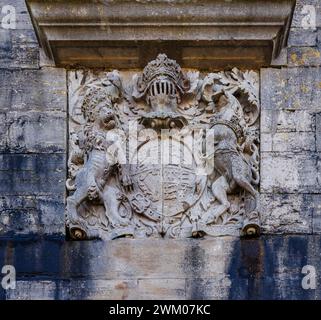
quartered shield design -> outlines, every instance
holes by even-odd
[[[196,162],[191,150],[184,142],[170,138],[160,139],[157,138],[147,141],[137,148],[137,152],[132,159],[138,163],[131,165],[131,172],[134,185],[134,192],[141,194],[150,205],[146,211],[140,213],[148,218],[153,217],[159,217],[157,222],[161,223],[165,219],[172,217],[176,219],[182,217],[183,214],[187,214],[189,209],[199,200],[206,186],[206,176],[197,174]]]

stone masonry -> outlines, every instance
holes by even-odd
[[[275,62],[271,67],[259,69],[261,106],[260,135],[261,212],[262,234],[258,239],[242,239],[230,236],[203,240],[194,239],[174,240],[117,239],[112,241],[89,240],[77,242],[66,239],[65,212],[67,164],[68,102],[68,70],[55,67],[47,61],[39,46],[23,0],[0,0],[0,8],[5,5],[14,5],[17,15],[17,29],[11,30],[0,28],[0,265],[13,264],[17,271],[17,288],[13,290],[0,290],[0,299],[243,299],[321,299],[321,293],[321,63],[321,0],[297,0],[287,48],[283,49],[281,61]],[[313,265],[318,273],[316,290],[306,290],[301,287],[302,269],[305,265]],[[316,8],[316,28],[305,29],[302,23],[306,6]]]

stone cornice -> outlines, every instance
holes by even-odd
[[[184,67],[210,68],[234,66],[267,66],[277,57],[286,43],[295,1],[291,0],[239,0],[229,1],[219,0],[215,1],[205,0],[94,0],[26,0],[38,39],[48,57],[52,59],[57,66],[78,66],[120,68],[135,68],[144,66],[147,61],[155,57],[161,51],[175,59]]]

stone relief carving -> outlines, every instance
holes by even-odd
[[[127,72],[101,72],[75,71],[69,73],[69,149],[67,189],[69,193],[67,200],[67,226],[73,239],[86,239],[95,238],[114,239],[118,237],[166,237],[177,238],[228,235],[260,235],[260,210],[258,188],[260,179],[259,170],[259,137],[258,122],[260,111],[258,95],[258,76],[256,72],[235,70],[206,74],[195,71],[183,71],[175,61],[160,53],[157,58],[149,63],[141,73]]]

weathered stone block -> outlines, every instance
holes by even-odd
[[[15,29],[10,29],[0,28],[0,68],[39,68],[39,47],[33,28],[29,14],[26,7],[25,1],[21,0],[7,0],[4,5],[9,5],[14,7],[16,19],[15,24]],[[0,18],[4,17],[5,12],[1,12]]]
[[[6,30],[1,30],[0,37],[2,44],[0,47],[0,67],[12,69],[19,68],[34,69],[39,67],[39,47],[33,30],[18,30],[4,29]]]
[[[24,0],[6,0],[6,4],[14,6],[16,11],[16,29],[28,29],[33,30],[33,28],[29,14]]]
[[[298,46],[296,47],[309,46],[315,46],[317,41],[317,34],[316,30],[307,30],[300,28],[292,28],[290,30],[288,42],[288,46],[292,47]]]
[[[29,195],[38,194],[45,195],[57,193],[60,194],[64,194],[65,190],[64,181],[65,183],[66,161],[65,154],[2,154],[0,157],[0,194],[5,195]]]
[[[320,152],[321,150],[321,114],[319,113],[315,115],[315,126],[316,144],[316,151]]]
[[[27,112],[18,112],[8,112],[6,118],[5,125],[7,128],[4,139],[6,142],[4,146],[0,147],[4,152],[22,152],[20,153],[29,152],[41,153],[54,152],[64,152],[66,149],[66,114],[61,112],[46,112],[48,113],[31,111]]]
[[[12,290],[6,290],[6,299],[9,300],[52,300],[56,298],[56,291],[57,293],[56,283],[53,281],[44,280],[42,281],[16,281],[16,289]]]
[[[261,151],[266,152],[295,152],[293,153],[299,152],[303,152],[307,151],[314,152],[316,148],[315,145],[315,137],[314,132],[280,132],[282,133],[277,132],[272,134],[264,133],[261,134]]]
[[[279,109],[296,110],[303,109],[308,110],[311,112],[316,112],[321,111],[321,75],[320,68],[315,68],[311,67],[309,68],[299,68],[277,69],[268,68],[266,69],[261,69],[261,102],[262,110],[271,109]]]
[[[0,197],[0,237],[4,236],[5,237],[11,236],[16,237],[22,235],[60,235],[64,236],[65,231],[64,216],[64,195],[52,195],[48,196],[4,196]]]
[[[288,49],[288,62],[290,67],[295,66],[295,67],[310,66],[320,66],[321,64],[321,52],[319,48],[317,47],[293,47]]]
[[[133,299],[137,298],[138,299],[169,300],[176,299],[174,300],[184,299],[186,298],[185,285],[185,279],[179,279],[176,278],[172,279],[139,279],[138,284],[137,293],[132,295]]]
[[[306,23],[312,21],[310,22],[314,23],[313,18],[314,15],[315,17],[315,26],[320,28],[321,24],[321,5],[319,1],[320,0],[297,0],[295,9],[292,21],[292,27],[301,28],[302,28],[308,24]]]
[[[314,132],[315,128],[315,114],[307,110],[293,110],[271,109],[264,109],[261,113],[261,133],[291,132],[295,131],[300,132]]]
[[[101,241],[47,241],[45,247],[41,245],[41,242],[27,241],[19,244],[13,253],[12,258],[15,262],[20,277],[40,272],[46,274],[54,274],[65,279],[77,278],[82,277],[87,280],[100,279],[108,280],[113,279],[124,279],[128,280],[143,279],[159,279],[159,287],[163,286],[162,279],[205,278],[215,278],[224,273],[230,262],[234,242],[237,238],[225,237],[201,241],[192,239],[184,240],[161,239],[139,240],[119,239],[107,242]],[[147,290],[147,282],[141,286]]]
[[[0,101],[1,109],[7,111],[27,111],[31,110],[40,111],[66,111],[67,100],[66,83],[66,73],[64,69],[54,68],[44,68],[40,70],[26,70],[20,71],[0,70]]]
[[[14,264],[17,271],[17,289],[6,293],[6,298],[34,299],[40,296],[50,299],[131,299],[154,298],[156,292],[161,296],[182,298],[185,292],[185,298],[203,299],[205,298],[228,299],[312,299],[320,297],[320,257],[314,253],[320,251],[320,236],[312,235],[286,235],[269,237],[264,235],[257,239],[240,240],[227,237],[210,240],[153,240],[149,241],[141,240],[119,239],[111,242],[97,241],[71,242],[56,239],[35,241],[4,240],[0,242],[0,264]],[[302,268],[308,264],[315,266],[317,273],[317,290],[303,290],[301,283],[303,275]],[[156,267],[156,272],[150,267],[153,260]],[[117,267],[122,264],[126,264],[122,270]],[[186,289],[182,288],[185,280]],[[129,271],[133,274],[127,277]]]
[[[264,193],[293,193],[297,192],[302,193],[318,193],[320,186],[320,179],[319,160],[316,154],[310,154],[272,153],[263,152],[261,155],[261,181],[260,190]]]
[[[202,278],[186,279],[186,293],[187,299],[194,299],[198,300],[205,299],[213,300],[226,299],[228,298],[231,282],[229,278],[225,273],[214,278]]]
[[[38,212],[34,209],[13,209],[9,210],[1,211],[0,220],[0,236],[8,237],[9,236],[19,236],[29,234],[35,234],[39,232],[39,222],[40,224]]]
[[[137,285],[137,280],[116,279],[114,280],[80,280],[64,281],[60,281],[57,286],[57,293],[58,299],[67,300],[73,300],[75,299],[80,300],[85,299],[106,300],[118,300],[135,299],[139,299],[139,295]]]
[[[321,234],[321,196],[317,194],[315,195],[313,195],[313,201],[312,205],[313,209],[312,220],[312,225],[313,233],[316,234]]]
[[[315,204],[312,195],[284,194],[261,194],[261,210],[262,232],[267,234],[276,233],[312,233],[312,219],[313,209]]]
[[[320,49],[321,46],[321,28],[319,28],[317,32],[317,44]]]
[[[37,210],[39,214],[40,225],[39,226],[40,233],[47,235],[57,235],[59,234],[65,236],[65,194],[60,195],[40,196],[36,197],[37,203]]]
[[[19,196],[4,196],[0,198],[0,236],[8,236],[26,234],[36,233],[38,231],[39,223],[39,213],[36,209],[36,199],[32,196],[25,196],[27,197]]]

